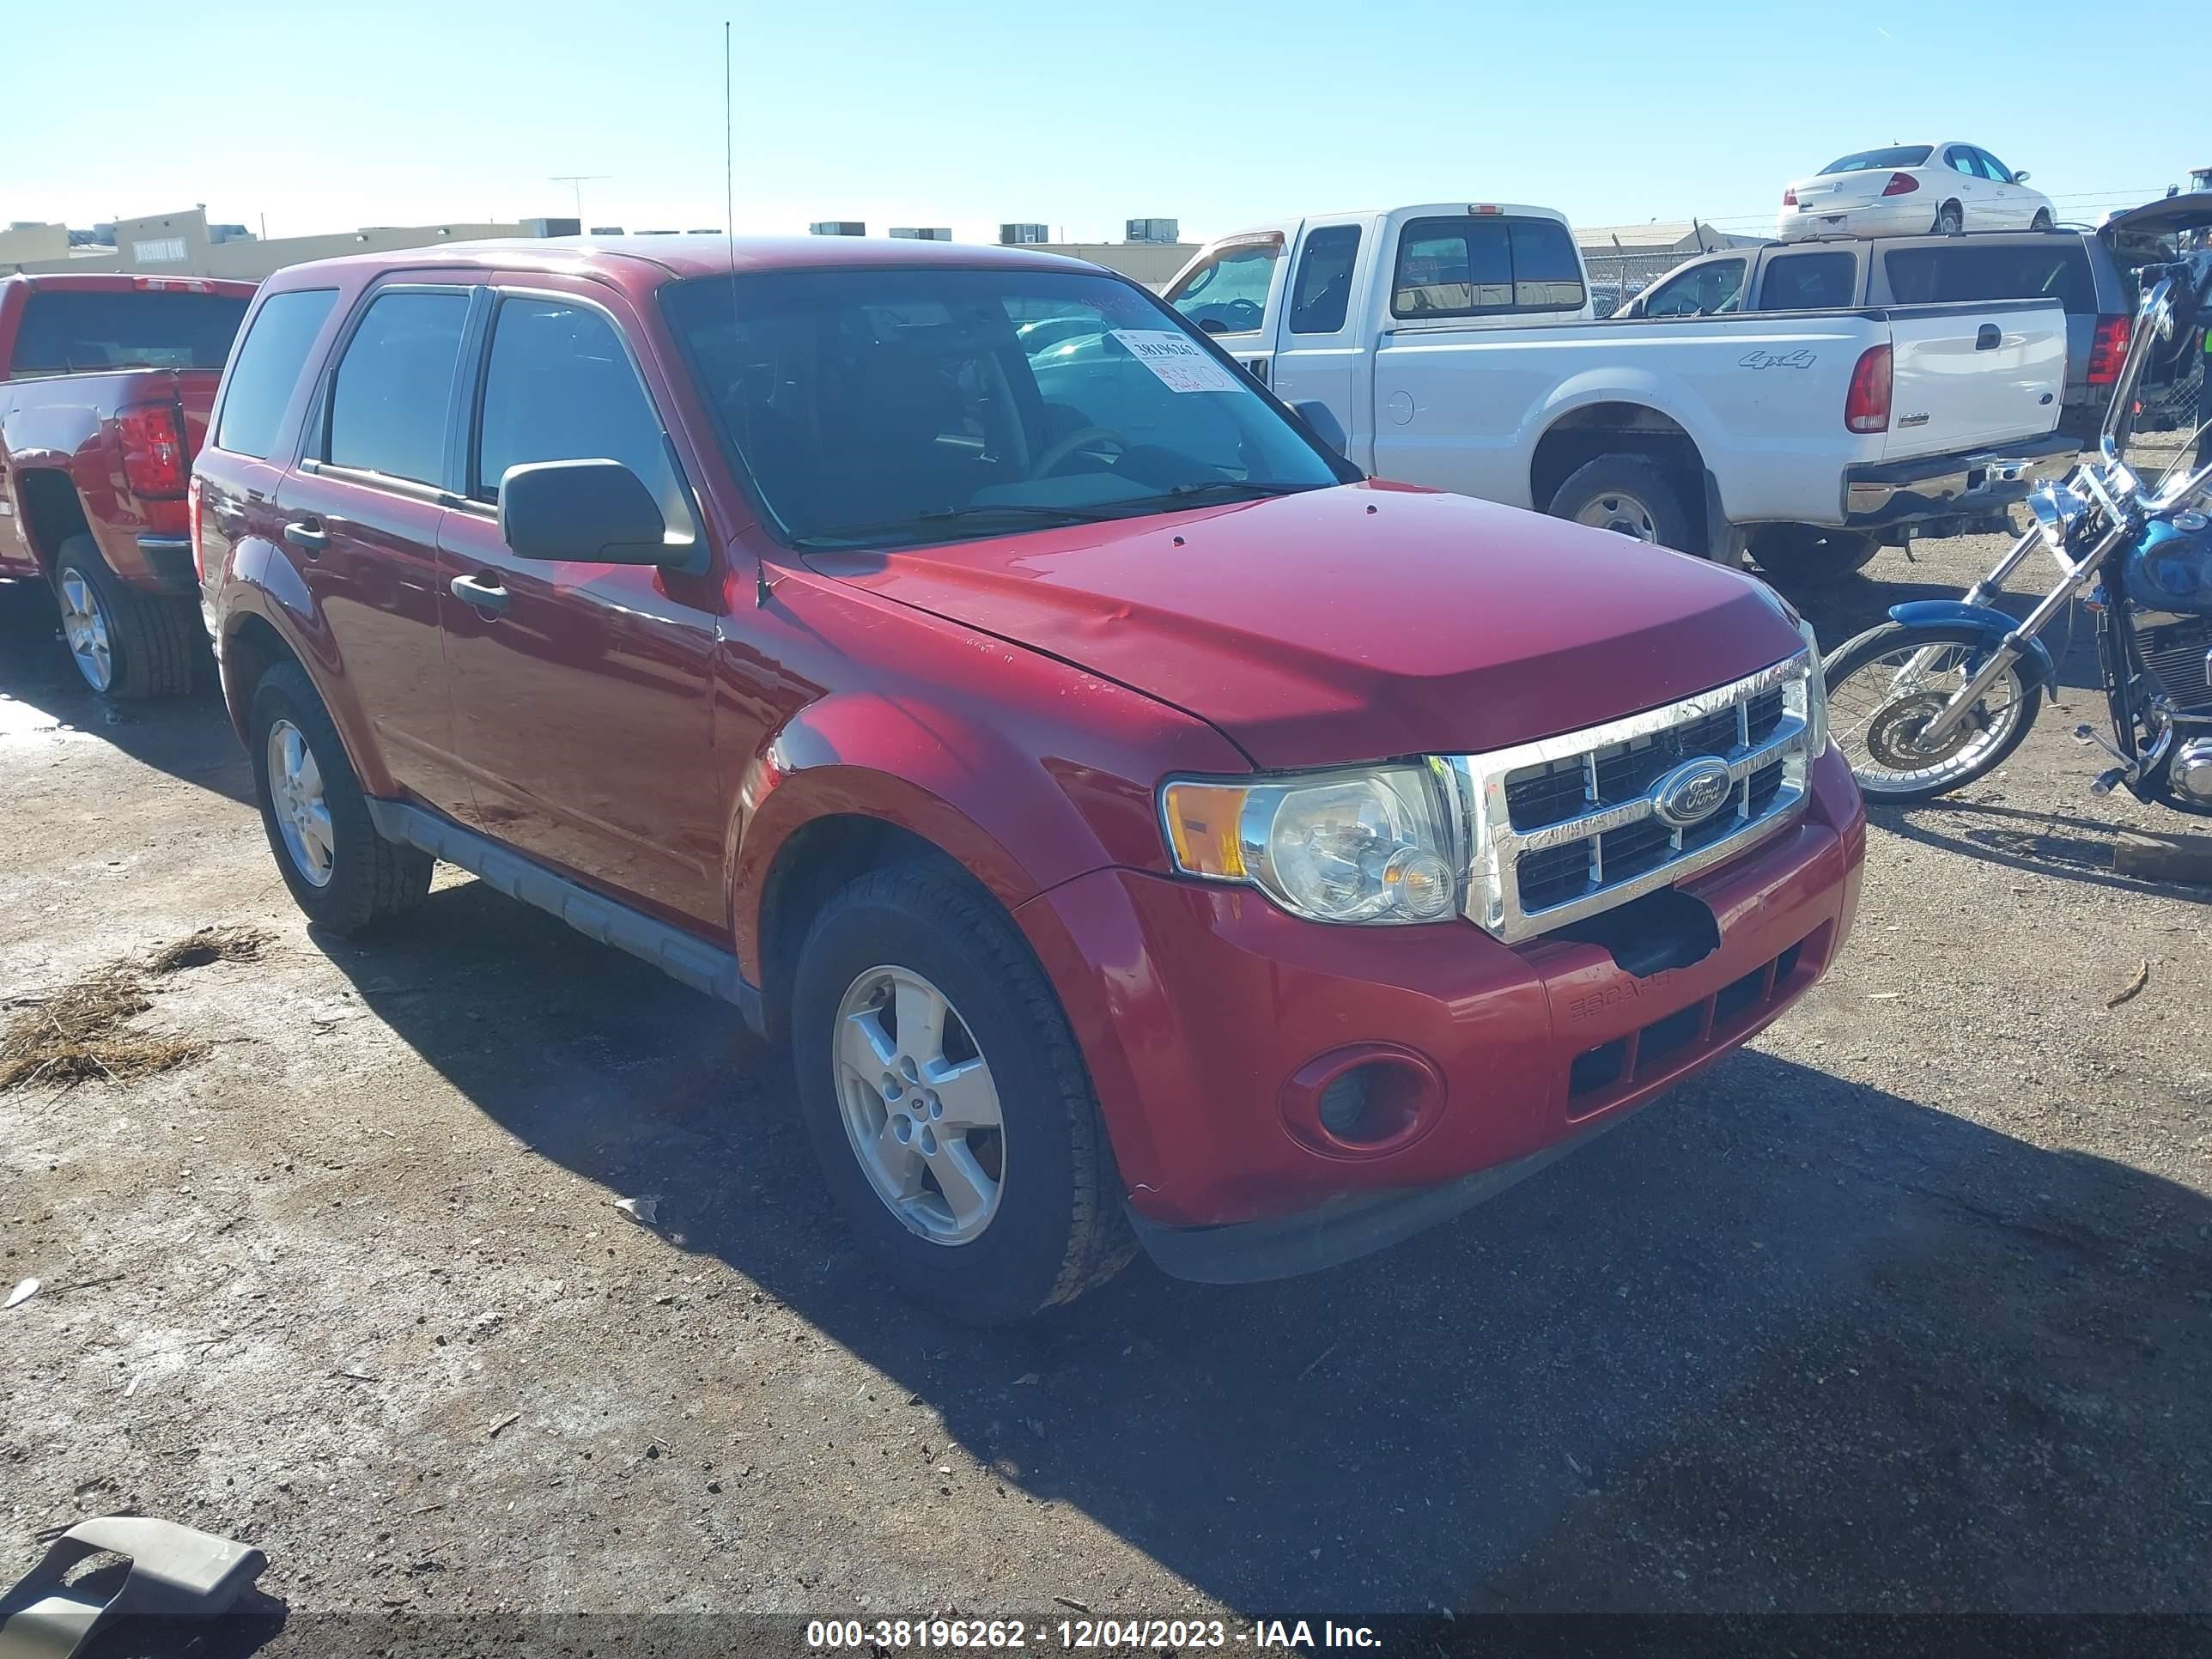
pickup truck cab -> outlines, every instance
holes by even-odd
[[[1826,738],[1818,652],[1787,604],[1741,574],[1487,502],[1365,482],[1176,313],[1127,278],[1043,253],[919,243],[667,238],[481,245],[295,266],[270,279],[247,321],[198,465],[198,544],[229,712],[251,755],[272,855],[308,917],[342,933],[394,919],[424,900],[433,859],[447,860],[723,1000],[794,1048],[803,1116],[835,1200],[900,1285],[963,1318],[1010,1320],[1076,1295],[1142,1245],[1171,1272],[1210,1280],[1261,1278],[1347,1261],[1465,1207],[1616,1121],[1781,1014],[1842,948],[1856,904],[1864,819],[1847,770]],[[1054,317],[1102,345],[1073,367],[1042,362],[1070,342],[1030,325]]]
[[[1882,238],[1802,240],[1723,251],[1692,258],[1662,274],[1625,307],[1627,317],[1755,313],[1978,302],[2013,299],[2055,299],[2065,310],[2067,373],[2058,430],[2071,441],[2091,447],[2129,343],[2134,308],[2133,282],[2100,234],[2072,229],[2039,229]]]
[[[2055,432],[2067,362],[2066,313],[2056,300],[1776,313],[1593,319],[1584,268],[1564,217],[1541,207],[1462,202],[1303,218],[1240,232],[1203,248],[1166,289],[1166,298],[1287,402],[1324,401],[1346,432],[1348,457],[1368,474],[1504,501],[1734,562],[1747,550],[1775,576],[1833,574],[1863,566],[1885,543],[1996,525],[2043,472],[2063,467],[2073,447]]]
[[[229,349],[255,288],[252,283],[90,273],[0,278],[0,580],[43,580],[57,592],[70,657],[92,690],[125,699],[183,693],[205,653],[187,527],[186,479]]]

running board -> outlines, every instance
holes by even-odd
[[[628,951],[684,984],[737,1006],[756,1034],[764,1030],[761,992],[743,977],[737,957],[624,904],[606,897],[440,815],[408,804],[368,797],[367,804],[374,829],[387,840],[416,848],[433,858],[468,871],[496,890],[556,916],[590,939]]]

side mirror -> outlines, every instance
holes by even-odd
[[[2026,170],[2014,171],[2012,176],[2012,181],[2015,184],[2022,184],[2027,181],[2029,175]]]
[[[1291,404],[1293,411],[1306,425],[1316,438],[1341,458],[1348,459],[1348,438],[1340,421],[1328,404],[1319,400],[1308,400]]]
[[[646,565],[683,562],[689,551],[666,545],[665,520],[649,489],[629,467],[611,459],[584,459],[526,464],[508,468],[501,483],[498,520],[505,544],[518,556],[529,558]]]

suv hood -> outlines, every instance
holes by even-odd
[[[1791,654],[1801,641],[1748,579],[1711,563],[1529,512],[1407,487],[1368,483],[1170,515],[916,549],[808,556],[819,573],[1075,664],[1193,714],[1223,731],[1262,769],[1310,767],[1416,754],[1483,751],[1598,723],[1728,682]]]

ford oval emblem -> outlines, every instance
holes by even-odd
[[[1662,822],[1676,830],[1688,829],[1706,821],[1729,802],[1735,789],[1726,763],[1711,756],[1694,758],[1668,772],[1654,786],[1651,795],[1654,815]]]

